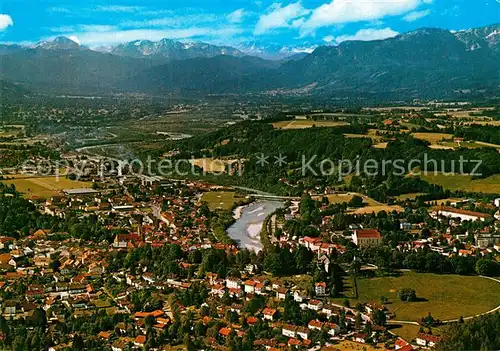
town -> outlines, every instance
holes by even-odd
[[[86,177],[87,187],[64,189],[52,197],[23,200],[13,186],[1,185],[2,230],[11,234],[0,238],[1,343],[16,348],[26,345],[34,349],[62,350],[87,348],[120,350],[141,349],[187,350],[204,349],[233,350],[373,350],[408,350],[434,347],[441,339],[442,327],[449,323],[498,310],[500,280],[493,278],[500,271],[500,199],[448,199],[417,204],[418,198],[401,199],[395,205],[376,211],[355,212],[373,201],[362,194],[342,191],[329,186],[305,190],[300,197],[266,200],[249,191],[193,180],[181,180],[124,174],[104,176],[97,166]],[[248,250],[241,238],[230,237],[228,228],[243,218],[249,206],[257,204],[259,212],[266,201],[278,202],[279,206],[260,221],[256,239],[260,244]],[[414,282],[421,274],[429,286],[440,285],[444,296],[435,296]],[[477,296],[462,297],[471,289],[448,273],[463,274],[468,284],[482,287]]]

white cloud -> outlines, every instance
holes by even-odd
[[[408,22],[413,22],[425,17],[429,15],[432,12],[429,10],[424,10],[420,11],[415,11],[411,12],[403,17],[403,21],[404,20]]]
[[[389,38],[397,36],[399,33],[390,28],[378,29],[369,28],[371,29],[363,29],[359,31],[353,35],[344,35],[333,38],[331,41],[335,40],[338,44],[345,41],[363,41],[380,40]],[[330,35],[329,39],[332,38]]]
[[[47,29],[51,31],[51,32],[58,33],[65,33],[69,32],[74,31],[74,27],[72,26],[59,26],[57,27],[51,27]]]
[[[245,10],[242,8],[234,11],[227,15],[227,18],[229,22],[234,23],[241,23],[243,19],[246,14]]]
[[[417,8],[424,1],[430,1],[428,0],[365,0],[361,1],[357,0],[332,0],[331,2],[320,6],[313,10],[312,14],[304,26],[304,30],[313,30],[320,27],[344,23],[364,21],[373,21],[388,16],[394,16],[404,14]]]
[[[71,40],[79,45],[81,44],[79,38],[75,36],[70,36],[67,38]]]
[[[12,19],[9,15],[5,14],[0,14],[0,31],[2,31],[6,29],[7,27],[12,26],[13,26],[14,23]]]
[[[64,13],[68,14],[72,12],[68,9],[63,7],[59,7],[53,6],[55,7],[50,7],[46,9],[47,12],[58,13]]]
[[[115,26],[107,25],[80,25],[81,30],[88,32],[107,32],[111,31],[116,30],[116,27]]]
[[[284,7],[279,3],[275,3],[268,8],[267,13],[260,16],[254,31],[256,35],[262,34],[272,29],[292,27],[298,27],[303,25],[304,21],[302,18],[310,13],[311,11],[303,7],[300,1],[298,2],[292,3]]]
[[[177,27],[175,28],[184,27],[190,23],[195,23],[198,25],[217,22],[218,17],[212,14],[199,13],[197,14],[192,14],[175,16],[173,15],[168,17],[156,18],[146,20],[138,21],[127,21],[120,23],[120,27],[135,28],[140,28],[163,27]]]
[[[323,38],[323,40],[324,42],[329,43],[335,40],[335,37],[331,35],[329,35]]]
[[[225,28],[195,27],[180,29],[160,29],[162,30],[146,29],[119,30],[107,32],[87,32],[69,33],[64,36],[71,37],[76,37],[82,45],[93,47],[104,45],[113,45],[136,40],[147,40],[158,41],[164,38],[176,39],[205,38],[211,38],[230,37],[241,33],[242,31],[238,28],[229,27]]]
[[[108,12],[127,13],[131,13],[140,11],[144,9],[143,7],[137,6],[125,6],[115,5],[111,5],[109,6],[98,6],[95,8],[97,11]]]
[[[81,31],[86,32],[107,32],[112,31],[117,29],[117,27],[116,26],[106,25],[84,24],[79,24],[81,25],[69,26],[63,26],[47,28],[52,32],[57,33],[69,33]]]

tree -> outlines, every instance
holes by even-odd
[[[362,317],[360,312],[358,312],[356,313],[355,322],[355,326],[356,330],[361,330],[362,322]]]
[[[373,317],[373,321],[376,325],[383,326],[386,324],[386,320],[387,321],[385,312],[379,309],[377,309],[374,313]]]
[[[75,334],[74,338],[73,336],[73,342],[72,346],[74,351],[84,350],[84,346],[85,347],[83,338],[78,334]]]
[[[489,259],[485,258],[481,258],[476,262],[475,269],[478,275],[491,276],[495,275],[498,271],[498,264],[495,262]]]
[[[189,334],[185,334],[184,336],[183,343],[186,348],[187,351],[192,351],[196,350],[195,344],[194,346],[191,339],[191,338]]]
[[[401,300],[405,302],[409,302],[416,301],[416,291],[410,288],[404,288],[399,291],[398,295]]]
[[[351,207],[359,208],[364,206],[363,200],[360,196],[356,195],[355,194],[349,202],[348,205]]]

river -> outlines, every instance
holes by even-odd
[[[264,220],[270,214],[277,210],[278,208],[283,207],[283,203],[279,201],[259,200],[246,206],[240,207],[235,210],[236,221],[227,231],[228,235],[237,243],[240,248],[246,248],[250,250],[260,251],[263,247],[263,246],[260,240],[260,234]]]

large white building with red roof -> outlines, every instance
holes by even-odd
[[[352,240],[357,246],[364,247],[377,245],[381,243],[382,239],[381,235],[379,231],[375,229],[358,229],[354,231],[352,236]]]

